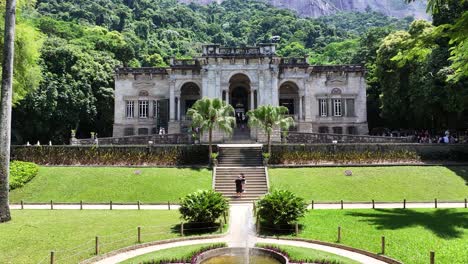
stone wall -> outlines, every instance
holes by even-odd
[[[395,143],[367,144],[342,144],[289,144],[273,145],[271,155],[270,164],[296,165],[315,164],[369,164],[392,163],[413,163],[436,162],[468,162],[468,144],[421,144],[415,143],[399,144]],[[265,152],[267,146],[263,146]]]
[[[92,139],[94,138],[82,139],[71,138],[71,145],[77,145],[75,146],[86,145],[141,145],[164,144],[192,144],[193,142],[192,137],[188,134],[169,134],[161,135],[155,134],[157,135],[141,136],[115,137]]]
[[[407,143],[412,142],[412,137],[386,137],[376,136],[360,135],[338,134],[314,133],[307,133],[289,132],[287,136],[287,142],[293,144],[300,144],[323,143],[333,143],[333,141],[337,141],[337,143]]]

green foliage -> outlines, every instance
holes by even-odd
[[[214,249],[227,247],[227,243],[212,243],[214,244],[197,245],[185,246],[167,249],[165,250],[160,250],[156,252],[144,255],[121,262],[123,264],[131,264],[135,263],[150,264],[156,264],[179,263],[191,263],[194,257],[206,251],[212,250]],[[146,259],[142,262],[139,262],[143,259]],[[167,256],[169,257],[160,257],[161,256]]]
[[[179,210],[184,220],[195,223],[214,223],[224,213],[226,213],[229,207],[228,201],[223,197],[221,193],[216,192],[213,190],[200,190],[196,192],[191,194],[190,194],[183,198],[181,198]]]
[[[32,146],[28,147],[24,146],[17,146],[12,149],[12,155],[18,160],[33,162],[37,164],[46,165],[167,165],[196,165],[208,163],[208,151],[206,146],[202,145],[192,145],[180,146],[168,145],[166,146],[154,146],[149,149],[139,146],[128,146],[122,147],[102,146],[98,147],[94,146],[39,146],[41,147]]]
[[[459,127],[458,116],[468,109],[468,90],[462,88],[466,80],[451,84],[446,81],[449,75],[448,54],[447,48],[443,46],[434,27],[425,21],[414,21],[410,27],[409,31],[399,31],[391,34],[385,38],[377,52],[376,67],[375,73],[381,84],[381,92],[382,114],[384,118],[388,120],[389,124],[415,128],[434,127]],[[451,116],[456,118],[449,118]]]
[[[267,135],[268,139],[268,153],[271,153],[271,135],[275,128],[279,128],[284,131],[286,131],[292,126],[294,126],[294,120],[290,117],[286,117],[288,110],[285,106],[279,106],[263,105],[253,110],[248,110],[247,116],[249,117],[248,124],[251,127],[257,127],[264,131]]]
[[[218,98],[212,98],[204,97],[204,98],[197,100],[193,106],[187,112],[187,116],[191,117],[192,123],[192,127],[199,128],[200,133],[202,134],[208,131],[209,153],[209,157],[211,157],[212,151],[212,135],[213,129],[218,129],[228,134],[232,134],[235,125],[234,108],[228,104],[224,101]]]
[[[39,32],[29,21],[22,20],[20,16],[16,25],[14,55],[13,97],[13,103],[16,104],[30,92],[37,88],[42,78],[41,71],[41,67],[39,66],[40,50],[45,36]],[[4,47],[4,8],[0,13],[0,47]],[[3,61],[3,51],[0,54],[0,61]],[[2,68],[0,64],[0,73]]]
[[[257,203],[257,214],[260,219],[268,224],[273,225],[291,224],[297,222],[299,218],[303,217],[307,209],[307,205],[302,198],[298,197],[290,191],[286,190],[281,190],[277,189],[267,194],[261,199]]]
[[[327,264],[355,264],[359,262],[337,255],[330,253],[309,248],[271,244],[258,243],[254,246],[267,249],[280,253],[288,258],[289,261],[295,263],[304,263]]]
[[[16,161],[12,161],[10,164],[10,179],[9,181],[11,190],[22,187],[25,184],[34,178],[38,173],[39,168],[36,164],[29,162]]]
[[[339,42],[333,42],[329,44],[320,52],[316,52],[312,51],[309,55],[310,55],[309,62],[312,64],[322,65],[333,64],[349,64],[356,55],[360,47],[358,39],[350,39]]]

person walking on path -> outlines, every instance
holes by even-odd
[[[237,179],[235,181],[236,193],[236,197],[241,197],[241,194],[243,190],[243,184],[242,179],[240,174]]]

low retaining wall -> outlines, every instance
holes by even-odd
[[[389,143],[385,144],[282,144],[272,145],[272,152],[269,164],[276,165],[302,165],[325,164],[370,164],[391,163],[452,162],[468,162],[468,144],[396,144]],[[154,145],[150,146],[12,146],[12,159],[32,162],[42,165],[84,165],[89,166],[93,165],[112,166],[183,166],[208,165],[208,145]],[[217,152],[217,147],[213,144],[213,151]],[[268,146],[264,145],[265,152]]]
[[[408,143],[412,142],[412,137],[390,137],[376,136],[362,135],[340,134],[318,133],[289,132],[286,138],[288,143],[293,144],[301,144],[324,143],[333,143],[334,140],[338,143]]]
[[[144,165],[151,166],[177,166],[204,165],[208,164],[208,145],[163,145],[141,146],[66,146],[12,146],[12,159],[32,162],[42,165],[106,165],[139,166]]]
[[[186,133],[184,134],[170,134],[158,135],[160,134],[141,136],[115,137],[99,138],[92,138],[82,139],[72,138],[69,143],[76,146],[89,145],[137,145],[160,144],[189,144],[193,143],[193,139],[191,135]]]
[[[390,163],[403,163],[436,162],[445,162],[449,161],[464,162],[468,162],[468,144],[396,144],[388,143],[386,144],[293,144],[273,145],[271,156],[269,163],[274,165],[279,164],[284,165],[297,164],[295,165],[314,164],[367,164]],[[267,146],[264,146],[264,151],[266,151]]]

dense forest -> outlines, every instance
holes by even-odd
[[[273,36],[279,36],[278,54],[284,56],[308,56],[311,64],[330,64],[363,63],[368,69],[368,106],[370,127],[421,128],[464,127],[463,114],[468,107],[468,95],[466,81],[466,38],[467,4],[465,0],[451,0],[433,16],[433,22],[415,21],[410,17],[402,19],[391,18],[375,12],[341,13],[316,19],[300,17],[293,12],[251,0],[231,0],[207,5],[181,4],[174,0],[75,0],[69,1],[39,0],[34,3],[20,1],[15,54],[15,105],[13,115],[13,140],[17,143],[41,141],[67,142],[71,129],[76,129],[79,136],[88,136],[91,131],[107,137],[112,132],[113,112],[113,71],[116,66],[166,66],[169,57],[187,58],[197,56],[203,43],[217,43],[229,46],[248,45],[270,41]]]

